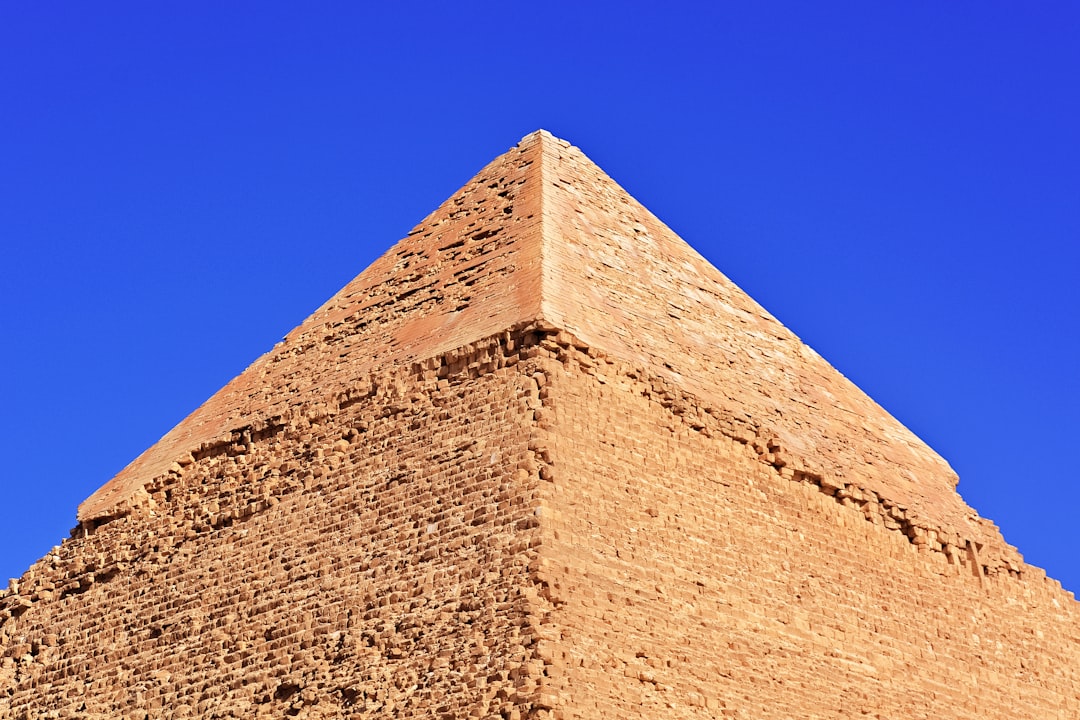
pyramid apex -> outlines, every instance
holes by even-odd
[[[546,137],[547,138],[552,138],[553,136],[550,132],[543,128],[539,128],[527,134],[521,139],[520,143],[525,143],[535,139]]]
[[[523,137],[519,142],[518,146],[525,146],[537,142],[543,143],[548,142],[554,142],[566,146],[570,146],[569,142],[552,134],[551,132],[543,128],[539,128]]]

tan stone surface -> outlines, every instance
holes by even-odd
[[[906,536],[894,505],[877,498],[836,497],[761,460],[752,447],[726,435],[725,423],[703,412],[695,398],[677,396],[598,352],[579,356],[570,344],[543,366],[547,378],[544,449],[551,461],[550,482],[542,485],[541,595],[544,617],[539,654],[549,665],[542,688],[546,702],[566,718],[742,717],[749,718],[1072,718],[1080,716],[1080,613],[1075,600],[1033,568],[1023,567],[1021,574],[987,573],[969,552],[938,553]],[[862,480],[860,468],[852,468],[848,480]]]
[[[355,378],[370,370],[433,356],[539,318],[540,274],[538,145],[525,143],[489,164],[477,176],[276,345],[80,506],[79,519],[85,521],[114,515],[137,488],[167,470],[170,464],[194,448],[225,441],[233,429],[251,423],[254,417],[280,423],[298,408],[330,407]]]
[[[0,596],[0,718],[81,717],[880,718],[1074,718],[1080,714],[1080,606],[1059,585],[1031,566],[956,494],[949,465],[770,316],[571,146],[540,131],[494,162],[318,311],[81,506],[76,533]]]

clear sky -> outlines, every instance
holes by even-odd
[[[0,363],[5,408],[0,420],[0,578],[19,575],[73,527],[78,504],[292,328],[499,153],[539,126],[573,142],[707,258],[946,458],[961,475],[960,492],[1032,562],[1080,592],[1080,486],[1073,460],[1080,436],[1080,5],[1074,2],[982,2],[770,2],[6,3],[0,6]]]

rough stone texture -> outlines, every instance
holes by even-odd
[[[582,356],[570,346],[559,349],[560,362],[545,364],[551,483],[544,484],[540,576],[546,614],[539,654],[546,662],[545,705],[561,708],[564,718],[744,717],[749,718],[1074,718],[1080,714],[1080,618],[1076,602],[1034,568],[988,574],[975,552],[943,553],[908,536],[897,505],[849,485],[840,493],[775,467],[752,446],[728,435],[725,422],[704,412],[699,401],[597,352]],[[854,469],[848,480],[863,479]]]
[[[540,131],[498,159],[268,353],[81,505],[74,534],[0,595],[0,718],[78,717],[797,718],[1076,718],[1080,713],[1080,610],[1072,596],[1031,566],[955,493],[955,475],[945,462],[802,343],[569,145]]]

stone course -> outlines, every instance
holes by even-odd
[[[783,327],[569,144],[538,131],[495,161],[276,346],[82,504],[72,536],[0,593],[0,718],[655,718],[1080,718],[1080,606],[959,498],[950,466]]]

